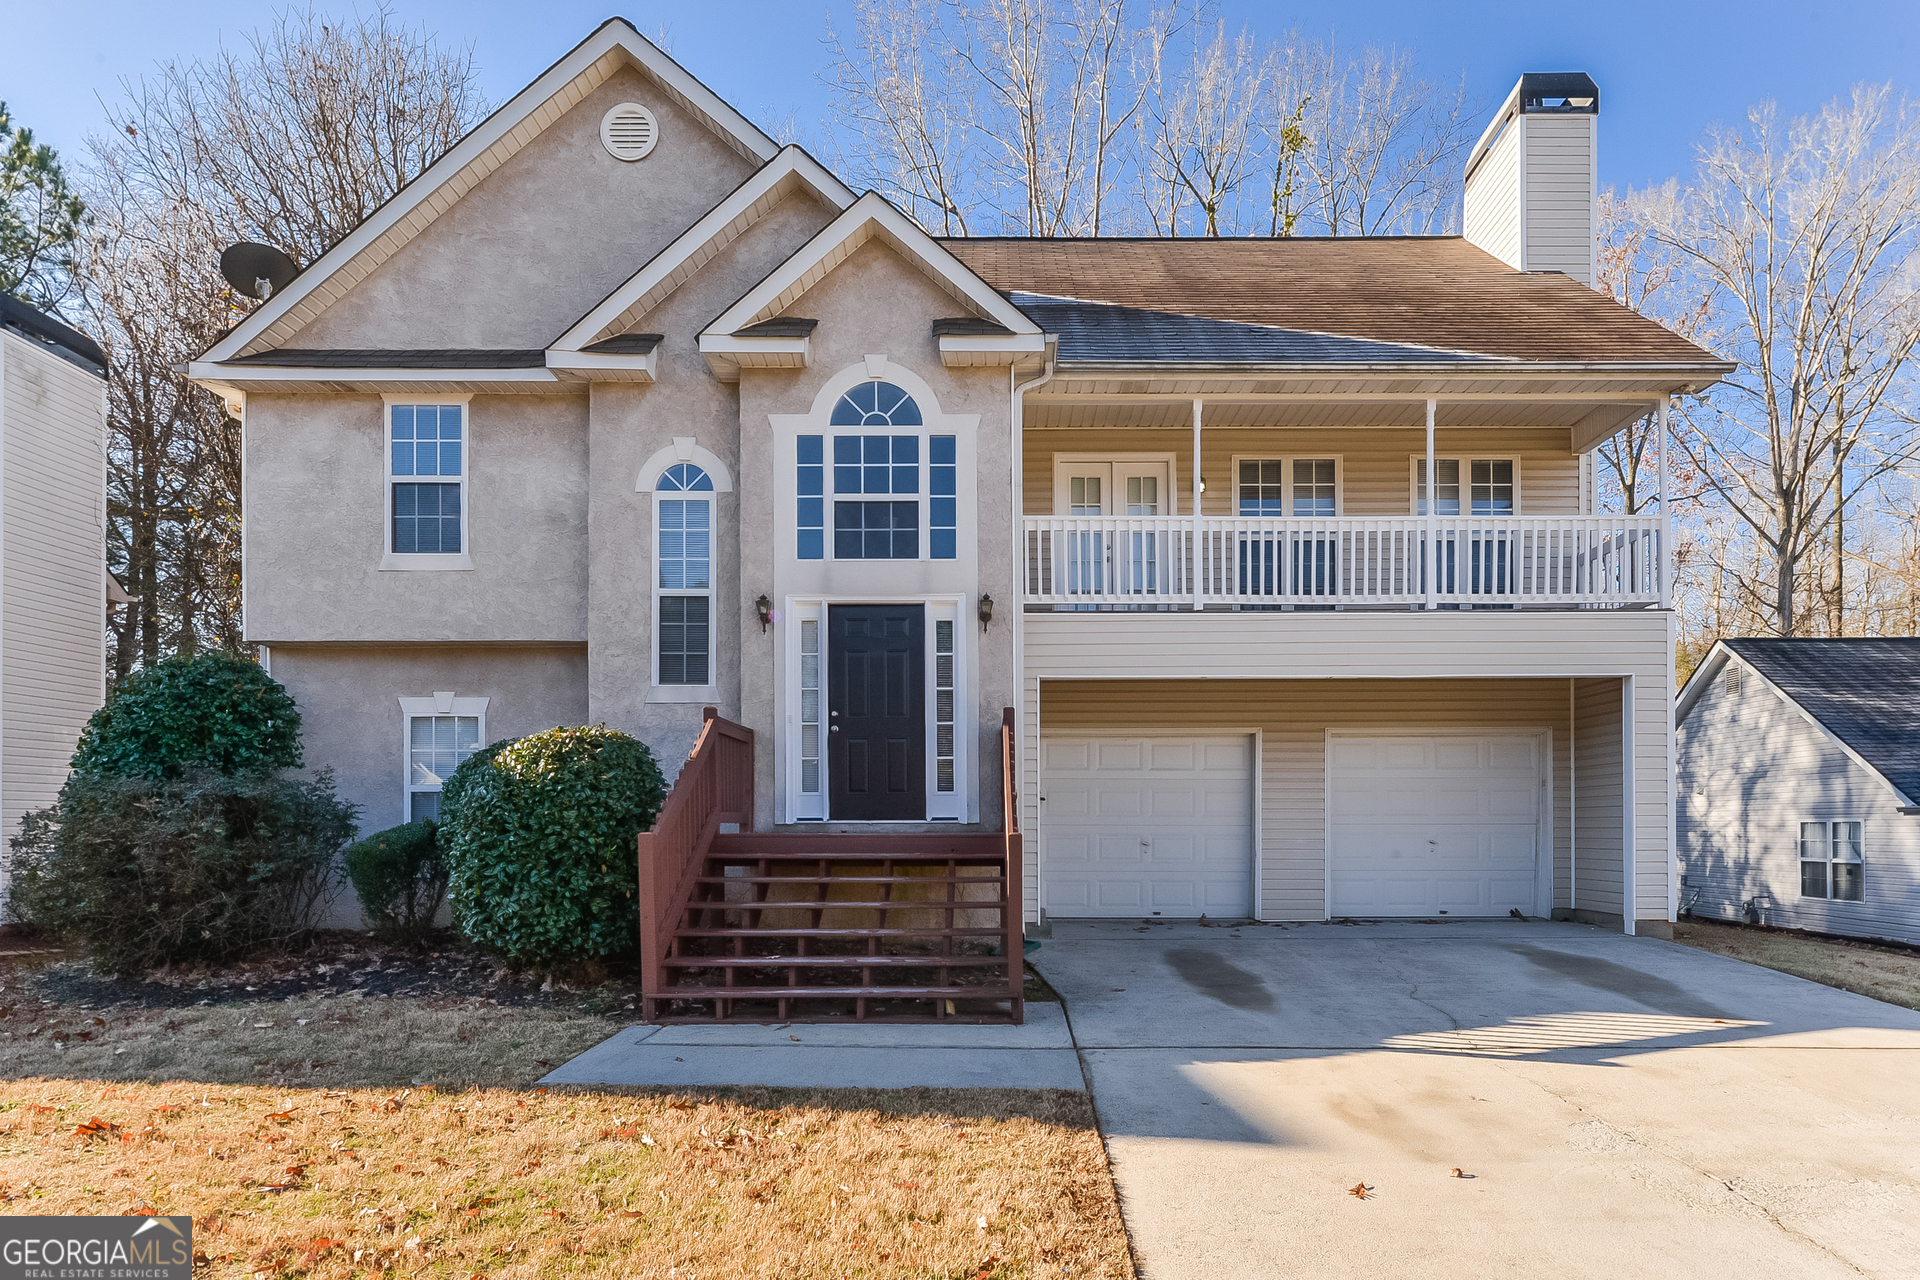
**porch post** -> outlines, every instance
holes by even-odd
[[[1430,396],[1425,403],[1425,434],[1426,456],[1424,492],[1425,517],[1424,551],[1422,559],[1422,577],[1425,588],[1425,610],[1434,610],[1435,579],[1439,562],[1435,516],[1437,505],[1437,475],[1435,451],[1435,431],[1436,399]]]
[[[1205,575],[1203,565],[1202,502],[1202,398],[1194,397],[1192,404],[1193,445],[1191,489],[1192,497],[1193,543],[1191,557],[1191,571],[1192,606],[1195,611],[1201,610]]]
[[[1671,530],[1669,510],[1668,420],[1669,398],[1663,395],[1657,406],[1656,413],[1658,440],[1658,486],[1660,505],[1660,515],[1658,571],[1660,575],[1659,606],[1663,610],[1670,607],[1672,571],[1671,566]]]

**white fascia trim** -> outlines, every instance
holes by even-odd
[[[1695,705],[1714,675],[1729,661],[1736,661],[1765,688],[1772,691],[1808,724],[1870,776],[1886,787],[1897,799],[1901,808],[1915,808],[1915,801],[1911,798],[1789,694],[1769,679],[1758,668],[1718,641],[1682,691],[1681,699],[1676,708],[1675,727]]]
[[[650,42],[622,18],[609,20],[459,141],[455,146],[303,272],[286,289],[256,310],[206,353],[205,360],[216,364],[240,354],[332,275],[418,210],[439,189],[450,182],[607,55],[618,51],[710,124],[740,153],[768,162],[779,152],[778,144]]]
[[[577,351],[615,334],[630,311],[638,308],[643,312],[658,306],[697,267],[748,230],[796,185],[803,184],[838,209],[845,210],[857,199],[853,191],[798,146],[789,145],[551,344],[552,351]],[[697,265],[688,264],[711,246]]]
[[[1047,349],[1046,335],[1041,333],[1004,335],[942,335],[937,342],[944,365],[973,365],[981,363],[981,356],[1001,356],[1006,358],[995,363],[1015,363],[1023,359],[1044,355]]]
[[[701,337],[703,351],[709,335],[730,335],[752,324],[772,317],[792,305],[842,260],[876,234],[915,263],[954,298],[984,317],[1005,326],[1015,335],[1041,335],[1040,328],[883,197],[869,191],[709,325]]]
[[[699,337],[699,348],[715,375],[725,381],[736,381],[742,368],[805,368],[811,363],[811,337],[738,337],[728,333],[705,333]]]
[[[547,368],[564,377],[572,376],[584,380],[620,380],[649,383],[657,380],[658,346],[644,355],[625,355],[583,352],[576,350],[549,350],[546,355]]]
[[[409,386],[425,384],[466,383],[549,384],[559,382],[555,374],[544,368],[478,369],[364,367],[360,368],[319,368],[290,366],[224,365],[209,361],[195,361],[187,364],[188,379],[214,390],[229,388],[243,391],[249,384],[324,383],[351,383],[367,385],[370,390],[388,388],[404,393]]]

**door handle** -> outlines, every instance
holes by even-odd
[[[829,732],[839,732],[839,726],[837,725],[829,725]]]

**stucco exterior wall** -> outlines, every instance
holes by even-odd
[[[635,491],[643,465],[677,437],[689,437],[723,462],[736,481],[734,492],[715,494],[715,666],[719,687],[711,700],[729,719],[738,715],[741,645],[761,638],[752,614],[750,593],[742,600],[737,533],[744,512],[765,501],[765,490],[740,487],[740,419],[737,387],[715,379],[698,349],[698,334],[705,325],[833,218],[834,210],[808,193],[795,192],[720,253],[636,325],[636,331],[662,333],[655,384],[597,383],[592,387],[588,642],[593,659],[588,680],[591,716],[649,741],[671,778],[696,740],[706,699],[655,686],[652,639],[655,509],[652,494]]]
[[[431,697],[436,691],[489,699],[484,733],[487,742],[511,739],[552,727],[587,723],[586,652],[583,645],[285,645],[271,646],[266,656],[273,678],[286,687],[300,709],[305,768],[310,773],[331,767],[340,796],[361,806],[360,829],[364,835],[403,822],[404,726],[399,697]]]
[[[249,396],[243,438],[246,473],[245,622],[249,641],[585,641],[587,606],[587,397],[473,396],[467,414],[469,491],[464,526],[471,570],[382,570],[386,531],[385,413],[379,395]]]
[[[613,75],[329,309],[282,345],[303,348],[544,348],[750,175],[752,166],[638,71],[627,67]],[[609,108],[627,100],[647,105],[659,121],[660,141],[650,155],[635,163],[614,159],[599,141],[600,121]]]
[[[960,629],[965,635],[979,819],[989,829],[999,826],[998,733],[1002,708],[1013,704],[1011,614],[1016,596],[1012,564],[1009,387],[1006,369],[943,367],[931,328],[933,319],[965,313],[962,306],[918,269],[876,239],[858,250],[790,308],[793,314],[817,319],[809,369],[743,371],[740,386],[742,492],[777,497],[743,503],[740,529],[742,646],[741,719],[760,735],[756,783],[757,823],[773,823],[784,784],[775,769],[785,746],[773,747],[786,723],[783,665],[774,659],[797,641],[785,620],[764,638],[753,620],[752,602],[762,591],[778,602],[797,595],[888,601],[933,594],[961,594]],[[968,430],[974,466],[960,468],[962,536],[966,549],[959,561],[798,561],[793,533],[791,456],[776,446],[799,432],[797,418],[813,414],[806,429],[830,433],[825,421],[835,395],[823,395],[836,377],[856,369],[855,380],[865,379],[867,356],[884,355],[889,376],[912,375],[935,401],[922,410],[977,419]],[[973,615],[981,592],[991,593],[999,605],[996,621],[983,634]]]

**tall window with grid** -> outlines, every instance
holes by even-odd
[[[872,381],[857,385],[838,400],[829,421],[834,428],[860,428],[858,434],[836,432],[832,441],[833,553],[835,559],[918,559],[921,555],[921,411],[910,395],[890,382]],[[901,432],[900,428],[914,428],[912,435]],[[803,504],[802,518],[811,513]]]
[[[434,714],[409,716],[408,735],[408,821],[438,820],[440,794],[445,781],[459,765],[480,748],[481,720],[479,716]]]
[[[656,683],[665,686],[705,686],[712,683],[712,582],[713,482],[704,470],[691,464],[677,464],[664,472],[656,486]]]
[[[455,555],[465,550],[462,525],[465,472],[464,406],[452,404],[396,404],[389,407],[389,480],[391,495],[391,552],[397,555]]]

